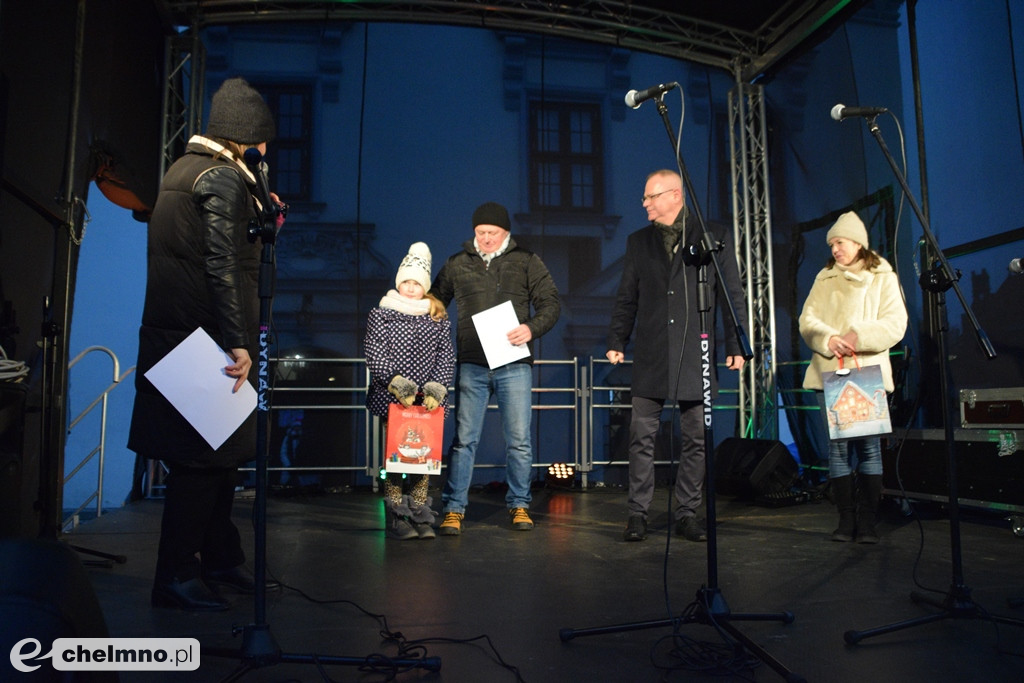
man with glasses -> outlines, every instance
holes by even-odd
[[[444,518],[439,528],[440,536],[461,535],[475,459],[489,400],[492,393],[499,407],[506,446],[506,479],[508,486],[506,498],[511,529],[529,531],[534,525],[528,513],[533,456],[530,430],[532,417],[532,342],[552,328],[560,315],[559,295],[549,271],[538,256],[518,246],[510,234],[510,219],[505,207],[493,201],[478,206],[473,215],[474,238],[465,242],[462,250],[448,259],[434,280],[430,291],[447,307],[454,298],[457,306],[457,358],[456,437],[450,450],[446,482],[442,494]],[[531,344],[531,355],[491,370],[471,316],[509,301],[513,305],[519,324],[506,333],[511,345]]]
[[[703,405],[703,363],[714,363],[714,299],[719,286],[714,266],[706,267],[710,296],[708,355],[703,356],[697,291],[699,266],[708,260],[701,246],[700,225],[688,212],[680,175],[672,170],[658,170],[648,176],[642,200],[650,224],[628,236],[623,269],[607,340],[606,358],[613,364],[624,362],[624,352],[635,330],[631,391],[628,518],[623,540],[640,541],[646,537],[649,507],[653,498],[655,441],[666,401],[678,401],[681,440],[674,494],[675,533],[691,541],[707,541],[706,531],[697,514],[702,501],[702,484],[705,475]],[[723,245],[718,257],[727,290],[737,310],[746,310],[734,252],[724,230],[709,228],[714,239]],[[744,363],[731,318],[723,316],[728,368],[738,371]],[[711,372],[712,396],[716,391],[715,372]]]

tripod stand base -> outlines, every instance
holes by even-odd
[[[806,679],[788,669],[766,651],[733,626],[730,621],[780,621],[786,624],[794,622],[794,616],[791,612],[769,613],[731,613],[719,589],[700,588],[697,593],[694,605],[696,609],[680,617],[629,623],[617,625],[579,629],[564,628],[559,630],[559,637],[564,643],[577,637],[638,630],[666,626],[676,627],[693,622],[708,625],[713,625],[727,632],[743,647],[769,666],[790,683],[805,683]]]
[[[241,653],[243,660],[252,662],[257,666],[268,665],[281,660],[281,652],[270,630],[269,625],[248,625],[243,632],[243,642]]]
[[[89,566],[93,566],[105,568],[112,568],[114,563],[123,564],[127,563],[127,556],[119,554],[111,554],[96,550],[74,545],[69,546],[78,553],[100,558],[96,560],[83,560],[83,564]]]
[[[366,656],[350,656],[286,653],[281,651],[267,624],[247,625],[243,631],[243,643],[241,651],[217,648],[204,648],[204,654],[223,658],[241,657],[242,661],[238,669],[229,677],[222,679],[222,683],[239,680],[249,672],[258,668],[282,664],[352,665],[378,669],[391,668],[397,670],[416,668],[434,672],[441,671],[441,659],[437,657],[418,659],[390,659],[380,655]]]
[[[850,630],[844,633],[844,639],[847,644],[854,645],[866,638],[893,632],[950,618],[961,619],[980,619],[1017,626],[1024,627],[1024,620],[992,615],[982,611],[970,597],[970,590],[965,586],[955,586],[947,593],[945,601],[939,602],[921,593],[911,592],[911,600],[918,604],[924,603],[942,609],[940,612],[861,631]]]

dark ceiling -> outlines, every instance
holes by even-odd
[[[343,20],[352,21],[396,21],[474,26],[545,34],[615,45],[669,56],[725,69],[749,82],[771,73],[779,64],[822,39],[869,0],[652,0],[618,2],[591,0],[558,3],[539,0],[469,0],[457,1],[423,0],[417,2],[280,0],[155,0],[168,25],[199,27],[243,22]]]

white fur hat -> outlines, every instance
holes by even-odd
[[[396,277],[396,287],[406,280],[413,280],[420,284],[426,293],[431,287],[431,273],[432,259],[430,250],[427,244],[422,242],[416,242],[411,245],[407,254],[400,264]]]
[[[868,248],[868,236],[866,228],[859,216],[853,211],[842,213],[835,223],[829,230],[826,237],[826,243],[831,245],[831,241],[835,238],[840,237],[850,240],[860,245],[865,248]]]

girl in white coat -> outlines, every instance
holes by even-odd
[[[907,324],[907,311],[898,279],[890,264],[868,246],[868,235],[863,222],[853,211],[841,215],[825,237],[832,253],[829,262],[817,275],[799,318],[799,332],[813,352],[802,386],[817,391],[819,403],[824,410],[822,373],[838,369],[840,358],[856,355],[860,365],[880,365],[886,392],[894,390],[889,350],[903,338]],[[833,496],[839,511],[839,525],[830,538],[842,542],[877,543],[876,520],[882,485],[881,441],[878,436],[829,442],[829,475]]]

